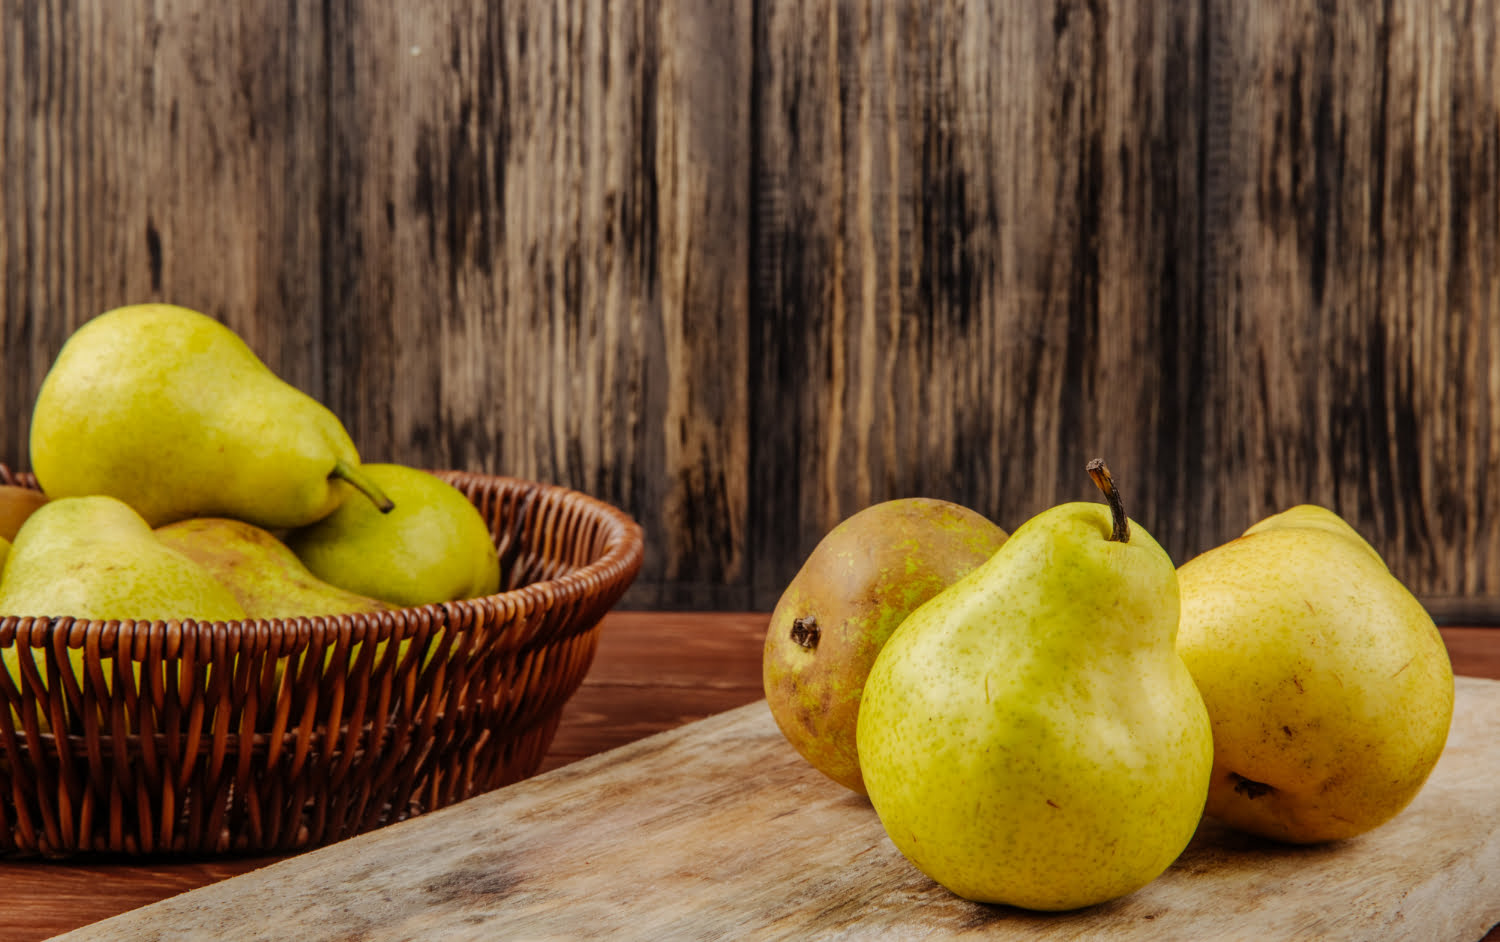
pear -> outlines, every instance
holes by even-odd
[[[142,518],[124,502],[108,496],[97,496],[53,499],[33,513],[18,533],[0,579],[0,615],[29,616],[65,616],[93,620],[167,620],[231,621],[246,617],[232,593],[198,564],[160,543]]]
[[[0,575],[3,575],[4,566],[9,554],[12,545],[10,541],[0,536]]]
[[[18,485],[0,484],[0,537],[8,541],[13,541],[20,527],[31,514],[47,500],[46,495],[39,490]]]
[[[1077,501],[1052,507],[1025,521],[988,561],[914,611],[889,639],[871,668],[857,722],[857,742],[868,795],[891,841],[917,868],[954,893],[970,900],[1051,911],[1076,909],[1126,895],[1154,880],[1182,853],[1200,823],[1213,755],[1209,721],[1201,698],[1174,646],[1179,606],[1175,566],[1145,529],[1128,519],[1106,468],[1096,459],[1088,468],[1111,506]]]
[[[68,338],[43,381],[34,406],[29,446],[33,471],[43,491],[51,498],[105,494],[127,502],[154,528],[193,516],[229,516],[271,529],[303,526],[331,513],[340,498],[332,483],[339,478],[356,483],[380,507],[389,503],[360,473],[358,453],[343,426],[326,407],[274,375],[233,331],[204,314],[168,304],[140,304],[114,309],[91,319]]]
[[[1313,843],[1353,837],[1389,821],[1414,799],[1444,750],[1453,709],[1454,687],[1450,659],[1433,620],[1366,540],[1332,510],[1303,504],[1255,524],[1240,537],[1189,560],[1178,571],[1183,607],[1177,646],[1204,697],[1213,726],[1216,754],[1206,813],[1236,829],[1289,843]]]
[[[284,543],[268,530],[235,519],[210,517],[183,520],[159,528],[154,532],[161,542],[197,562],[233,592],[248,618],[281,618],[329,616],[390,611],[396,607],[385,602],[348,591],[318,579]],[[378,660],[386,647],[384,641],[376,644],[374,657]],[[333,647],[325,652],[324,665],[332,664]],[[352,666],[358,657],[358,646],[350,651],[349,662]],[[398,646],[398,656],[404,656],[409,640]]]
[[[210,517],[182,520],[159,528],[154,532],[160,542],[197,562],[233,593],[248,618],[290,618],[300,616],[325,616],[385,611],[393,608],[385,602],[353,593],[324,582],[309,572],[292,551],[271,532],[242,521],[228,518]]]
[[[353,592],[402,606],[413,606],[492,594],[499,589],[500,570],[496,548],[487,523],[473,504],[457,488],[430,472],[395,463],[367,464],[362,469],[396,504],[386,515],[341,484],[345,497],[332,514],[316,523],[290,532],[285,541],[312,573],[324,581]]]
[[[926,498],[904,498],[877,503],[852,515],[831,529],[811,552],[778,601],[770,619],[763,652],[763,685],[769,708],[783,735],[809,763],[839,784],[865,795],[858,759],[855,730],[862,691],[871,665],[893,631],[915,608],[989,558],[1005,542],[1006,532],[977,512],[948,501]]]
[[[1340,537],[1351,542],[1370,555],[1383,570],[1387,566],[1377,550],[1343,519],[1328,509],[1316,505],[1302,504],[1264,519],[1248,528],[1243,535],[1247,536],[1270,529],[1286,529],[1290,528],[1320,530]]]
[[[245,617],[232,593],[193,561],[158,542],[145,521],[126,504],[112,497],[99,496],[54,499],[37,509],[20,529],[0,577],[0,616],[65,616],[98,621],[115,620],[227,622]],[[3,650],[3,662],[16,684],[20,684],[19,647],[10,647]],[[83,649],[69,649],[74,677],[84,678]],[[41,651],[29,649],[39,671],[45,675]]]

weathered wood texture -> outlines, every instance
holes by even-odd
[[[769,615],[764,613],[614,611],[605,616],[594,666],[566,707],[559,730],[542,768],[546,771],[762,699],[760,654]],[[33,942],[255,869],[284,857],[176,861],[78,860],[55,864],[32,861],[0,861],[0,883],[6,891],[5,919],[0,920],[0,942]],[[1500,679],[1500,631],[1476,627],[1448,627],[1442,631],[1458,675]],[[1499,926],[1485,936],[1486,942],[1500,942]]]
[[[1245,837],[1206,819],[1186,850],[1161,877],[1127,897],[1068,913],[1038,913],[962,900],[926,877],[895,849],[868,801],[834,784],[807,765],[782,736],[761,701],[503,789],[94,924],[62,937],[71,940],[285,939],[474,940],[497,938],[574,939],[929,939],[1122,940],[1479,939],[1500,919],[1500,825],[1496,821],[1500,683],[1459,677],[1453,728],[1442,758],[1414,801],[1390,822],[1354,840],[1313,847],[1291,847]]]
[[[326,229],[323,130],[328,120],[321,4],[309,0],[255,1],[230,7],[185,0],[123,0],[117,3],[6,2],[0,9],[0,331],[4,357],[0,410],[5,422],[2,448],[11,466],[24,466],[30,406],[42,377],[67,335],[82,322],[112,305],[162,297],[202,310],[227,322],[288,381],[321,395],[329,365],[322,343]]]
[[[509,468],[512,475],[568,484],[629,509],[648,529],[651,560],[637,596],[650,601],[666,587],[720,586],[705,603],[740,601],[746,516],[748,199],[743,159],[749,148],[750,16],[744,4],[547,2],[504,4],[477,0],[430,5],[420,13],[387,4],[348,2],[331,5],[329,73],[329,291],[321,310],[331,369],[326,393],[366,454],[440,466]]]
[[[1193,534],[1176,504],[1196,459],[1189,446],[1199,421],[1188,333],[1198,330],[1198,26],[1192,6],[1124,4],[840,4],[770,4],[757,38],[757,246],[753,311],[758,330],[751,356],[757,396],[752,438],[754,598],[772,601],[819,534],[872,501],[917,494],[957,499],[1009,528],[1059,500],[1097,496],[1082,469],[1091,456],[1107,455],[1138,514],[1168,545],[1183,546]]]
[[[1500,618],[1500,529],[1491,525],[1500,470],[1500,0],[1139,4],[816,0],[442,1],[397,9],[377,3],[8,0],[0,9],[0,457],[26,468],[27,419],[37,384],[69,331],[114,304],[157,298],[201,308],[240,330],[271,367],[339,412],[368,458],[523,475],[577,487],[627,509],[647,527],[648,560],[628,607],[768,609],[822,532],[870,502],[917,493],[964,502],[1010,528],[1056,500],[1093,498],[1082,464],[1097,453],[1111,461],[1136,517],[1181,561],[1292,502],[1318,501],[1345,513],[1435,610]]]
[[[1483,599],[1500,614],[1500,529],[1493,525],[1500,471],[1500,4],[1393,0],[1385,3],[1215,3],[1211,15],[1211,61],[1233,63],[1225,75],[1214,75],[1209,96],[1209,168],[1203,356],[1215,379],[1203,389],[1210,488],[1189,504],[1225,537],[1237,522],[1310,497],[1335,507],[1378,544],[1391,566],[1437,608]]]

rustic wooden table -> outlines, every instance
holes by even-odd
[[[759,613],[733,614],[614,612],[607,616],[593,670],[566,709],[562,726],[543,767],[549,769],[761,698],[760,656],[767,615]],[[18,862],[0,864],[0,887],[4,887],[4,915],[0,917],[0,942],[32,942],[272,863],[280,857],[191,861],[121,861],[72,864]],[[1500,629],[1455,627],[1443,629],[1457,673],[1500,679]],[[1486,938],[1500,942],[1500,927]]]

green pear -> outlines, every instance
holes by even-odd
[[[893,631],[916,608],[991,556],[1006,540],[1006,532],[977,512],[947,501],[925,498],[904,498],[877,503],[852,515],[831,529],[811,552],[778,601],[768,625],[763,654],[763,686],[770,710],[784,736],[810,764],[841,785],[862,794],[866,792],[860,772],[855,731],[862,690],[871,665]]]
[[[231,592],[195,562],[158,542],[143,518],[122,501],[103,495],[53,499],[38,509],[22,524],[0,577],[0,616],[64,616],[99,621],[115,620],[228,622],[243,619],[244,613]],[[3,664],[19,685],[19,647],[4,649]],[[83,649],[69,650],[74,677],[84,677]],[[45,674],[40,651],[29,649],[39,671]]]
[[[274,375],[233,331],[206,315],[167,304],[141,304],[114,309],[91,319],[69,337],[45,377],[33,408],[29,454],[38,483],[49,498],[103,494],[123,499],[153,527],[194,516],[229,516],[272,529],[303,526],[331,513],[340,497],[332,485],[339,478],[353,482],[384,507],[389,501],[360,474],[358,454],[345,429],[326,407]]]
[[[500,570],[496,548],[487,523],[477,509],[460,490],[430,472],[397,464],[365,464],[363,471],[394,501],[394,509],[384,514],[350,491],[332,514],[316,523],[290,532],[285,540],[311,572],[323,580],[346,590],[404,607],[488,595],[499,590]]]
[[[0,575],[3,575],[3,570],[12,545],[10,541],[0,536]]]
[[[156,536],[163,544],[196,561],[233,592],[248,618],[281,618],[329,616],[392,611],[394,605],[336,587],[314,576],[289,547],[269,531],[238,520],[212,517],[183,520],[156,529]],[[352,666],[358,660],[358,645],[350,650],[349,662]],[[386,644],[382,642],[376,644],[374,658],[381,658]],[[330,647],[325,654],[324,665],[331,664],[334,649]],[[403,656],[410,640],[398,646],[398,656]]]
[[[1429,614],[1387,567],[1371,545],[1333,511],[1304,504],[1261,521],[1238,538],[1189,560],[1178,571],[1183,605],[1177,645],[1203,696],[1214,728],[1215,760],[1206,813],[1239,830],[1288,842],[1311,843],[1357,836],[1391,819],[1414,799],[1445,748],[1453,708],[1454,684],[1447,649]]]
[[[1174,645],[1179,606],[1175,569],[1168,555],[1144,529],[1128,519],[1102,461],[1089,466],[1111,506],[1082,502],[1057,505],[1025,521],[988,561],[914,611],[889,639],[871,668],[857,722],[857,744],[869,797],[891,841],[919,870],[964,899],[1050,911],[1075,909],[1127,895],[1156,878],[1179,856],[1195,832],[1204,806],[1212,757],[1209,721],[1203,703]]]
[[[155,530],[156,537],[165,545],[189,557],[212,574],[233,593],[248,618],[291,618],[301,616],[326,616],[392,610],[390,604],[345,590],[316,578],[281,540],[267,530],[232,518],[208,517],[178,521]]]
[[[158,541],[144,519],[125,503],[109,496],[97,496],[53,499],[33,513],[17,534],[0,580],[0,615],[29,616],[65,616],[93,620],[167,620],[232,621],[246,617],[232,593],[200,565]]]

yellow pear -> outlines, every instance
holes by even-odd
[[[95,620],[171,620],[230,621],[244,618],[244,612],[230,591],[195,562],[158,541],[146,523],[131,507],[113,497],[97,496],[52,499],[33,513],[18,532],[0,579],[0,615],[31,616],[65,616]]]
[[[110,496],[95,496],[53,499],[37,509],[20,528],[0,576],[0,616],[64,616],[99,621],[237,621],[245,615],[232,593],[195,562],[160,543],[142,518],[126,504]],[[3,664],[19,685],[19,647],[4,649]],[[83,682],[84,651],[75,647],[68,651],[74,675]],[[39,671],[45,675],[41,652],[28,648]],[[139,664],[134,666],[139,684]]]
[[[1453,707],[1453,676],[1446,648],[1429,614],[1386,566],[1377,552],[1342,519],[1325,508],[1303,504],[1258,523],[1235,540],[1201,554],[1179,568],[1182,613],[1177,645],[1205,700],[1214,730],[1215,763],[1206,812],[1237,829],[1286,842],[1310,843],[1353,837],[1392,819],[1416,796],[1444,749]]]
[[[208,517],[178,521],[155,530],[156,539],[199,564],[234,594],[249,619],[266,619],[368,614],[395,610],[394,605],[331,585],[310,572],[290,549],[272,533],[243,521],[228,518]],[[377,661],[383,656],[385,642],[377,643],[373,652]],[[359,655],[358,644],[350,650],[349,663],[354,665]],[[410,643],[408,638],[398,646],[398,656],[403,656]],[[332,664],[333,647],[325,652],[324,665]]]
[[[290,618],[300,616],[319,616],[392,610],[389,604],[330,585],[309,572],[293,552],[272,533],[243,521],[217,517],[202,517],[180,521],[155,529],[157,539],[203,566],[234,594],[248,618]]]
[[[169,304],[141,304],[112,309],[88,321],[69,337],[44,378],[33,409],[29,451],[38,483],[50,498],[104,494],[125,501],[153,527],[195,516],[229,516],[273,529],[301,526],[328,515],[339,500],[334,482],[351,481],[384,509],[390,501],[361,473],[358,454],[346,430],[328,408],[274,375],[237,334],[207,315]]]
[[[857,744],[867,792],[892,843],[919,869],[960,897],[1039,910],[1069,910],[1124,896],[1153,881],[1179,856],[1196,830],[1204,805],[1212,757],[1209,722],[1203,703],[1174,646],[1178,620],[1178,586],[1172,560],[1145,530],[1128,518],[1101,462],[1089,466],[1111,504],[1065,503],[1023,522],[991,558],[909,615],[879,652],[866,684],[857,722]]]

